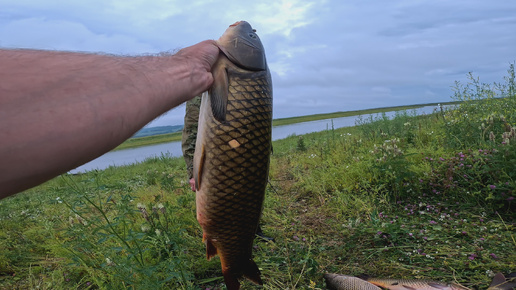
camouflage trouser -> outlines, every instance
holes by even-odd
[[[198,123],[200,110],[201,98],[200,96],[197,96],[192,99],[186,103],[186,111],[184,121],[184,127],[182,133],[182,148],[183,156],[185,161],[189,180],[193,177],[193,158],[195,151]]]

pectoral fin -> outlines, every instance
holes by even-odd
[[[220,122],[224,122],[226,119],[227,104],[228,100],[229,88],[228,90],[229,85],[228,74],[226,65],[229,61],[225,56],[221,55],[218,60],[213,69],[212,72],[214,79],[213,84],[209,91],[211,105],[212,111],[214,118]]]

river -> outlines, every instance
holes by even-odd
[[[121,166],[141,162],[149,158],[164,155],[174,157],[182,156],[181,145],[179,140],[174,142],[164,143],[129,149],[115,151],[111,151],[89,162],[70,171],[72,174],[89,171],[96,169],[102,170],[112,166]],[[272,139],[277,140],[282,139],[294,134],[299,135],[331,129],[333,124],[333,128],[338,128],[354,126],[359,116],[346,117],[313,121],[273,127],[272,134]],[[427,114],[432,113],[435,108],[434,106],[427,106],[416,109],[417,114]],[[390,112],[385,112],[387,116],[391,117],[395,115],[395,111]],[[369,118],[370,114],[361,116],[365,119]],[[379,114],[371,114],[374,116]]]

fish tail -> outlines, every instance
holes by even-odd
[[[226,266],[223,257],[221,260],[222,270],[226,286],[227,286],[228,290],[235,290],[240,289],[240,284],[238,278],[242,276],[248,279],[252,282],[259,285],[263,285],[263,281],[261,280],[260,273],[258,267],[254,261],[250,259],[237,271],[241,272],[238,274],[234,273],[231,268]]]
[[[256,264],[252,259],[249,259],[247,265],[245,265],[243,273],[243,276],[248,279],[254,283],[259,285],[263,285],[263,281],[262,281],[260,276],[260,272],[257,265]]]

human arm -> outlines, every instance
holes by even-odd
[[[210,70],[218,55],[219,50],[213,41],[206,41],[184,49],[173,55],[126,57],[66,52],[24,50],[0,50],[0,137],[0,199],[41,183],[91,160],[114,148],[156,117],[208,89],[213,80]]]

